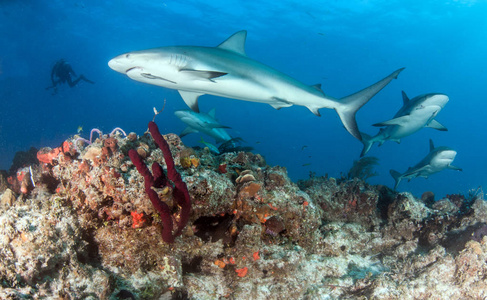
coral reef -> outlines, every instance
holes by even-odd
[[[296,184],[290,181],[285,168],[277,166],[268,166],[261,155],[243,151],[226,152],[216,156],[207,149],[192,149],[185,146],[176,134],[159,136],[167,142],[165,150],[147,133],[141,136],[131,133],[126,137],[117,130],[108,135],[99,132],[99,138],[83,145],[77,137],[69,138],[54,155],[48,148],[39,154],[51,153],[48,158],[30,166],[28,176],[35,184],[22,191],[3,176],[0,198],[0,299],[42,298],[83,299],[450,299],[481,299],[487,297],[487,236],[487,204],[481,191],[468,195],[448,195],[442,198],[428,193],[418,200],[408,193],[398,193],[384,186],[370,186],[361,175],[349,180],[313,176]],[[155,164],[159,168],[152,180],[159,178],[163,170],[179,173],[181,178],[169,180],[184,183],[193,203],[185,221],[181,213],[185,203],[180,201],[174,187],[159,183],[148,187],[167,208],[174,219],[171,232],[182,232],[169,243],[161,237],[162,228],[169,226],[151,203],[143,176],[135,167]],[[127,155],[132,148],[143,160],[132,162]]]

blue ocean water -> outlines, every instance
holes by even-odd
[[[402,67],[407,69],[360,110],[357,115],[360,130],[373,135],[379,130],[371,124],[391,119],[402,104],[401,90],[411,97],[434,92],[447,94],[451,100],[436,118],[449,129],[446,133],[426,128],[405,139],[399,144],[387,142],[381,147],[373,146],[368,155],[379,157],[378,176],[370,179],[369,183],[393,186],[394,182],[388,169],[403,171],[419,162],[429,151],[429,138],[437,145],[449,146],[459,152],[453,164],[463,168],[463,172],[445,170],[426,179],[420,178],[399,184],[399,191],[410,191],[417,196],[426,191],[432,191],[440,197],[448,193],[465,193],[487,183],[486,132],[487,54],[487,2],[483,1],[277,1],[25,1],[0,1],[0,169],[9,169],[15,152],[48,146],[55,147],[77,132],[78,126],[83,126],[85,138],[94,126],[107,133],[117,126],[141,134],[153,116],[153,107],[162,108],[164,98],[167,102],[164,112],[156,119],[162,132],[180,133],[186,126],[172,114],[177,109],[188,109],[176,91],[136,82],[110,69],[107,64],[110,59],[125,52],[169,45],[189,45],[216,46],[232,34],[243,29],[248,31],[246,50],[248,56],[277,69],[307,84],[321,83],[325,94],[341,97],[354,93]],[[200,109],[206,112],[215,107],[217,117],[222,124],[231,127],[230,135],[242,138],[271,164],[285,166],[293,180],[306,179],[312,171],[317,177],[326,174],[335,177],[347,172],[362,151],[362,144],[347,133],[334,111],[321,108],[322,117],[316,117],[307,108],[298,106],[276,110],[268,105],[204,95],[199,99]],[[73,88],[60,86],[56,95],[44,88],[50,85],[50,70],[59,58],[68,60],[76,72],[96,82],[94,85],[83,82]],[[193,134],[182,139],[189,146],[198,146],[201,135]]]

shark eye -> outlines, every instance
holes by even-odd
[[[128,58],[130,57],[130,54],[126,54],[125,57]]]

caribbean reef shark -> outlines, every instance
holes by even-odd
[[[362,157],[369,151],[373,144],[377,142],[380,146],[387,140],[395,141],[400,144],[400,139],[410,135],[425,127],[433,128],[442,131],[447,131],[447,128],[434,119],[449,100],[449,96],[442,94],[427,94],[418,96],[410,100],[403,90],[402,94],[403,98],[403,106],[395,115],[393,119],[372,125],[379,127],[386,126],[380,130],[377,135],[372,137],[362,132],[361,133],[364,146],[360,156]]]
[[[215,117],[215,109],[211,109],[208,114],[200,112],[201,113],[197,113],[190,110],[178,110],[173,113],[189,126],[179,135],[182,137],[190,133],[197,132],[201,132],[212,137],[219,143],[231,140],[231,138],[224,128],[229,128],[229,127],[219,124]]]
[[[420,177],[428,178],[431,175],[445,169],[451,169],[455,170],[462,171],[462,169],[451,165],[456,156],[457,152],[452,149],[448,147],[442,146],[435,148],[432,140],[430,138],[430,150],[429,154],[418,163],[414,166],[409,168],[406,172],[402,173],[402,174],[394,170],[390,170],[390,175],[394,178],[395,182],[394,189],[396,189],[399,183],[403,178],[407,178],[409,182],[409,180],[413,178]]]
[[[199,112],[198,105],[198,97],[207,94],[253,102],[266,103],[277,109],[294,105],[305,106],[316,115],[320,116],[319,109],[324,108],[335,109],[345,127],[355,138],[362,140],[355,118],[356,112],[377,93],[401,72],[404,68],[399,69],[376,83],[360,91],[339,100],[324,94],[319,85],[306,85],[274,69],[248,57],[245,52],[246,31],[239,31],[216,47],[188,46],[172,46],[131,52],[120,55],[109,61],[108,66],[116,71],[126,75],[133,80],[178,90],[185,103],[195,112]]]

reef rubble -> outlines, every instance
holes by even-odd
[[[117,131],[111,135],[102,135],[87,145],[74,136],[58,148],[41,150],[37,155],[40,161],[7,180],[5,173],[0,173],[0,299],[9,299],[280,299],[483,299],[487,297],[487,203],[480,192],[470,196],[450,195],[433,202],[430,195],[420,200],[407,193],[398,193],[384,186],[372,186],[360,179],[339,179],[313,176],[293,184],[284,167],[267,165],[262,155],[246,152],[232,152],[214,156],[209,149],[193,149],[185,146],[176,134],[165,134],[178,172],[187,186],[192,202],[188,225],[172,243],[165,243],[161,237],[163,222],[146,194],[144,180],[128,157],[128,150],[134,148],[148,166],[155,162],[166,168],[162,153],[148,134],[123,136]],[[172,208],[174,222],[178,221],[178,208],[171,185],[153,189],[162,201]]]

